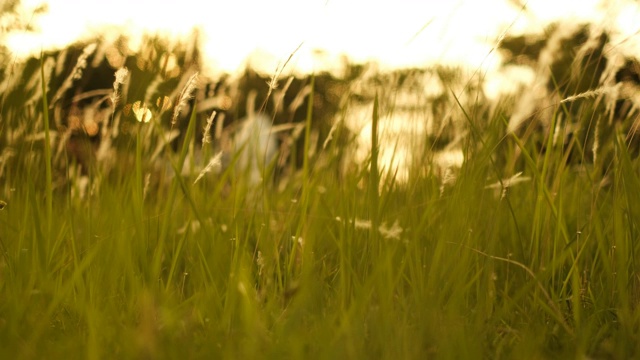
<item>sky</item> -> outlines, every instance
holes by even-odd
[[[0,35],[16,57],[38,54],[43,49],[60,48],[71,42],[99,33],[125,32],[132,35],[134,47],[143,31],[157,31],[169,38],[191,35],[194,27],[199,28],[206,62],[206,71],[215,72],[223,71],[232,72],[250,62],[261,71],[272,72],[302,43],[289,66],[300,72],[331,69],[340,64],[342,55],[355,62],[375,61],[383,69],[446,63],[490,71],[500,65],[500,55],[491,51],[504,34],[540,33],[549,22],[561,19],[565,21],[591,21],[613,29],[625,43],[633,52],[640,48],[636,34],[640,29],[640,7],[632,0],[581,0],[579,6],[572,0],[507,0],[421,0],[257,0],[219,1],[183,0],[176,2],[137,0],[50,0],[22,0],[21,12],[37,31],[33,33],[21,32]],[[44,14],[33,16],[33,9],[45,3],[48,11]],[[0,17],[0,25],[7,20]]]

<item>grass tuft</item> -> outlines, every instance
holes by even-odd
[[[636,358],[640,353],[640,276],[637,259],[640,254],[640,164],[631,115],[612,122],[614,107],[600,106],[600,99],[613,94],[608,85],[561,95],[544,106],[545,123],[530,119],[510,125],[517,98],[491,103],[460,73],[439,69],[444,91],[420,108],[427,95],[420,81],[425,73],[409,72],[396,77],[366,74],[344,87],[336,122],[318,132],[323,106],[322,75],[314,74],[295,97],[291,115],[307,100],[301,124],[273,123],[283,141],[280,157],[260,169],[265,179],[254,186],[235,168],[239,156],[223,144],[229,131],[209,108],[199,113],[198,75],[182,74],[172,80],[176,90],[163,83],[135,93],[141,79],[121,68],[111,89],[84,105],[93,112],[81,116],[66,110],[63,88],[74,84],[62,70],[58,85],[46,74],[44,53],[37,68],[24,70],[24,94],[12,87],[2,98],[3,131],[0,145],[0,358],[405,358]],[[415,142],[396,132],[395,122],[416,120],[431,127]],[[106,113],[99,145],[86,130],[100,110]],[[363,120],[367,143],[347,131],[354,116]],[[404,173],[392,166],[402,147],[411,149]],[[275,88],[281,67],[267,90],[280,103],[287,98]],[[166,113],[170,94],[179,94],[173,112]],[[208,136],[215,120],[220,127],[212,140]],[[190,104],[188,122],[177,120]],[[153,82],[171,73],[165,65]],[[48,104],[47,91],[62,96]],[[355,161],[356,150],[364,147],[366,155]],[[70,130],[66,126],[77,120],[84,125]],[[50,152],[58,140],[56,157]]]

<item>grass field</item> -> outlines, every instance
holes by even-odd
[[[372,106],[372,151],[366,163],[343,166],[343,144],[331,140],[321,151],[310,151],[313,109],[310,105],[304,130],[303,164],[275,186],[267,182],[253,187],[230,167],[193,183],[198,174],[184,164],[194,143],[210,156],[215,152],[194,135],[203,125],[194,114],[187,116],[177,148],[159,145],[169,170],[157,172],[150,159],[169,126],[153,118],[149,123],[130,121],[120,140],[116,164],[107,174],[96,155],[91,155],[83,172],[70,154],[56,151],[59,139],[50,139],[49,102],[57,89],[47,89],[46,61],[29,99],[3,99],[1,133],[4,145],[0,181],[0,358],[220,358],[425,359],[508,358],[519,359],[562,358],[622,359],[640,357],[640,280],[637,259],[640,254],[640,163],[629,148],[628,119],[612,125],[598,148],[598,161],[588,161],[584,144],[568,131],[573,115],[566,103],[554,105],[551,130],[534,133],[507,132],[509,106],[499,104],[486,111],[472,111],[456,101],[448,105],[461,113],[466,132],[458,139],[465,162],[443,176],[428,145],[422,150],[404,183],[395,182],[394,172],[379,162],[377,126],[383,110],[377,100]],[[595,118],[610,116],[589,97],[578,104]]]

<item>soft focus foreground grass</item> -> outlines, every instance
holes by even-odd
[[[125,169],[107,177],[95,166],[88,175],[93,190],[84,197],[74,196],[74,177],[50,183],[44,171],[48,157],[41,142],[21,142],[15,150],[18,159],[1,184],[8,204],[0,213],[0,358],[7,358],[435,358],[567,358],[594,357],[629,358],[638,356],[640,282],[638,276],[640,201],[639,161],[629,155],[622,132],[613,137],[611,164],[598,168],[586,164],[568,165],[563,148],[554,144],[548,136],[521,138],[506,132],[505,116],[499,111],[467,115],[468,134],[461,140],[465,161],[451,182],[442,178],[428,150],[412,169],[406,184],[396,184],[393,173],[377,162],[375,150],[370,161],[341,172],[340,145],[332,142],[322,153],[306,160],[302,168],[279,189],[266,185],[247,190],[240,175],[225,172],[193,184],[193,178],[165,177],[143,195],[141,182],[149,153],[136,154],[135,170]],[[175,153],[166,148],[177,172],[189,145],[196,141],[191,133]],[[527,181],[509,186],[505,180],[519,171]],[[130,154],[142,149],[140,136],[130,143]],[[376,100],[373,123],[376,130],[378,104]],[[309,110],[307,126],[314,116]]]

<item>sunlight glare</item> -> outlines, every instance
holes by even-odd
[[[571,0],[539,0],[526,2],[524,8],[518,1],[496,0],[455,0],[450,2],[401,0],[397,1],[333,0],[276,0],[268,2],[249,0],[204,3],[194,0],[182,0],[179,7],[146,0],[114,0],[108,3],[96,0],[77,1],[65,0],[23,0],[19,11],[29,19],[36,32],[14,31],[0,38],[18,58],[34,55],[42,50],[61,48],[70,43],[99,34],[107,39],[121,33],[130,34],[132,51],[139,46],[142,32],[157,32],[171,40],[191,36],[195,27],[199,30],[201,47],[205,58],[203,73],[233,72],[251,63],[259,71],[272,73],[299,45],[303,45],[288,66],[293,70],[304,73],[322,70],[338,71],[345,59],[358,63],[376,61],[381,69],[405,67],[423,67],[437,63],[460,65],[488,73],[500,66],[502,59],[493,49],[503,34],[542,33],[546,25],[554,21],[590,21],[603,24],[623,38],[629,38],[640,30],[638,5],[628,0],[584,0],[578,6]],[[44,15],[32,15],[34,9],[45,4],[48,10]],[[633,41],[626,41],[624,45],[636,51],[639,47],[635,35]]]

